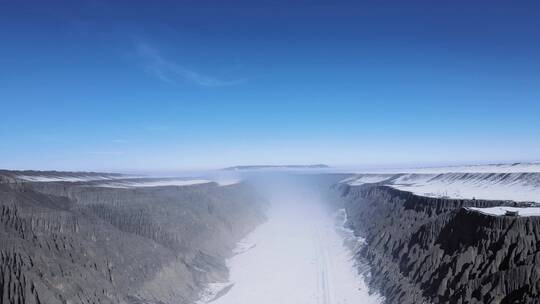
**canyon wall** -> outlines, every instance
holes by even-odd
[[[55,182],[22,182],[5,175],[0,184],[0,303],[193,303],[207,283],[226,279],[228,272],[225,263],[237,241],[265,220],[265,202],[244,183],[221,187],[213,183],[180,187],[159,187],[120,189],[87,186],[83,183]]]
[[[375,184],[355,186],[340,184],[334,188],[341,197],[348,216],[348,226],[354,230],[356,235],[365,238],[366,243],[356,254],[357,259],[372,266],[368,284],[383,295],[388,303],[416,304],[421,303],[540,303],[540,217],[502,216],[493,216],[470,210],[465,207],[518,206],[522,204],[509,201],[477,200],[463,200],[425,197]]]

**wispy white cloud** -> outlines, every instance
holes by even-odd
[[[171,84],[175,84],[180,82],[187,81],[202,86],[210,87],[229,86],[238,85],[244,83],[247,79],[238,79],[226,80],[202,74],[171,61],[164,58],[158,50],[145,43],[137,42],[136,45],[136,50],[137,54],[142,61],[143,66],[146,71],[163,81]]]

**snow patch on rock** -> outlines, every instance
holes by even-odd
[[[482,208],[472,207],[467,209],[490,215],[499,216],[506,215],[507,211],[513,212],[517,212],[517,216],[540,216],[540,207],[515,207],[499,206],[497,207],[492,207]]]
[[[154,180],[128,180],[116,181],[108,182],[96,185],[97,187],[116,188],[126,188],[149,187],[177,186],[187,186],[201,184],[210,183],[213,181],[202,179],[164,179],[166,180],[159,179]]]

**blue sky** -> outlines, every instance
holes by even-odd
[[[391,165],[540,160],[540,3],[516,1],[456,1],[441,3],[430,1],[192,1],[46,1],[0,1],[0,168],[79,170],[170,170],[219,167],[239,164],[326,163],[333,165]]]

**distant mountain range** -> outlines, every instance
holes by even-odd
[[[228,167],[221,170],[225,170],[230,171],[245,170],[250,170],[273,169],[318,169],[331,168],[327,165],[323,164],[314,164],[310,165],[248,165],[238,166]]]

